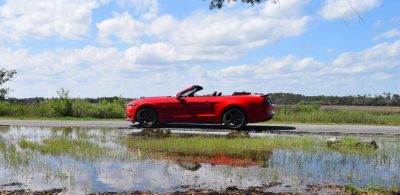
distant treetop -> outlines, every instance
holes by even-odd
[[[17,72],[14,70],[6,70],[3,68],[1,69],[0,70],[0,86],[1,86],[5,83],[9,81],[14,77]],[[0,100],[3,100],[5,97],[10,91],[10,89],[8,88],[0,88]]]

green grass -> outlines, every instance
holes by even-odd
[[[9,119],[32,120],[36,119],[41,120],[86,120],[107,119],[124,120],[125,104],[121,99],[116,99],[112,101],[101,101],[97,103],[91,103],[83,99],[69,99],[66,97],[60,97],[37,103],[16,103],[0,102],[0,118],[5,119]],[[341,109],[337,108],[333,109],[321,109],[319,105],[315,104],[305,105],[300,103],[299,105],[281,106],[276,106],[276,114],[272,120],[267,123],[289,124],[342,124],[365,125],[391,125],[396,126],[400,125],[400,112],[386,111],[384,109],[374,110]]]
[[[125,112],[125,102],[121,99],[117,99],[110,101],[103,100],[97,103],[90,103],[89,101],[82,99],[70,99],[65,97],[63,98],[55,98],[35,103],[18,103],[0,102],[0,117],[23,118],[39,118],[43,119],[54,118],[61,118],[70,117],[69,119],[77,118],[81,118],[112,119],[123,119]]]
[[[74,139],[62,136],[51,136],[40,143],[36,142],[28,141],[23,139],[18,142],[19,147],[23,149],[29,149],[33,151],[38,151],[45,154],[58,155],[66,155],[80,158],[84,158],[95,159],[101,156],[105,153],[109,152],[109,149],[99,146],[99,144],[93,143],[85,139]]]
[[[5,145],[4,141],[0,140],[0,151],[5,151],[6,147],[6,143]]]
[[[31,156],[30,153],[23,152],[19,151],[18,150],[13,144],[8,144],[1,140],[0,141],[0,151],[2,159],[6,163],[11,166],[15,168],[16,167],[27,165],[29,164]]]
[[[0,119],[20,120],[55,120],[74,121],[93,121],[97,120],[106,121],[125,121],[125,118],[102,118],[84,117],[39,117],[21,116],[0,116]]]
[[[220,154],[233,157],[262,158],[268,153],[275,149],[285,149],[311,151],[333,150],[344,153],[357,153],[372,154],[376,151],[368,148],[361,148],[354,146],[360,139],[353,137],[345,137],[341,139],[343,145],[333,148],[329,148],[327,145],[325,140],[309,136],[283,136],[268,138],[241,138],[229,139],[222,137],[197,137],[172,137],[161,139],[148,139],[137,137],[128,139],[128,146],[133,149],[139,149],[144,152],[153,153],[151,152],[168,154],[169,153],[180,154],[190,156],[207,156],[211,157]]]
[[[341,124],[376,125],[393,125],[395,126],[400,125],[400,113],[394,112],[387,112],[379,110],[341,110],[337,109],[333,110],[327,109],[320,109],[319,106],[301,105],[294,106],[278,106],[276,109],[276,114],[271,122],[274,123],[297,123],[320,124]]]

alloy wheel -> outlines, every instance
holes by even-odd
[[[151,127],[155,126],[155,125],[157,122],[157,116],[154,110],[148,108],[144,108],[139,111],[137,115],[137,120],[140,126],[148,128]]]
[[[234,129],[238,129],[245,125],[246,121],[246,117],[243,111],[239,109],[235,108],[233,109],[231,109],[226,112],[223,117],[224,124],[228,127]]]

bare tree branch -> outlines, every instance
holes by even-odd
[[[350,0],[347,0],[347,3],[349,7],[346,11],[344,15],[343,16],[343,20],[346,24],[347,26],[348,24],[348,22],[346,20],[346,15],[352,16],[351,15],[352,11],[357,17],[360,23],[366,24],[365,23],[363,19],[357,9],[354,8]]]
[[[211,10],[216,8],[221,9],[226,1],[228,2],[233,1],[238,1],[236,0],[211,0],[209,7]],[[244,3],[251,4],[253,6],[255,5],[253,4],[260,3],[268,0],[240,0]],[[274,4],[275,3],[279,2],[279,0],[273,0]],[[204,1],[206,0],[202,0]]]

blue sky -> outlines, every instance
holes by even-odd
[[[172,95],[181,89],[193,84],[202,84],[206,92],[221,91],[225,94],[241,90],[266,93],[281,92],[299,93],[309,95],[337,95],[380,94],[384,92],[400,93],[400,26],[400,1],[368,0],[281,0],[277,3],[267,1],[254,7],[240,3],[230,3],[220,10],[208,10],[208,1],[196,0],[154,0],[40,0],[36,1],[22,0],[0,0],[0,68],[15,69],[19,72],[15,79],[6,85],[14,90],[9,96],[16,97],[54,97],[59,88],[68,88],[72,97],[120,96],[131,97],[163,95]]]

